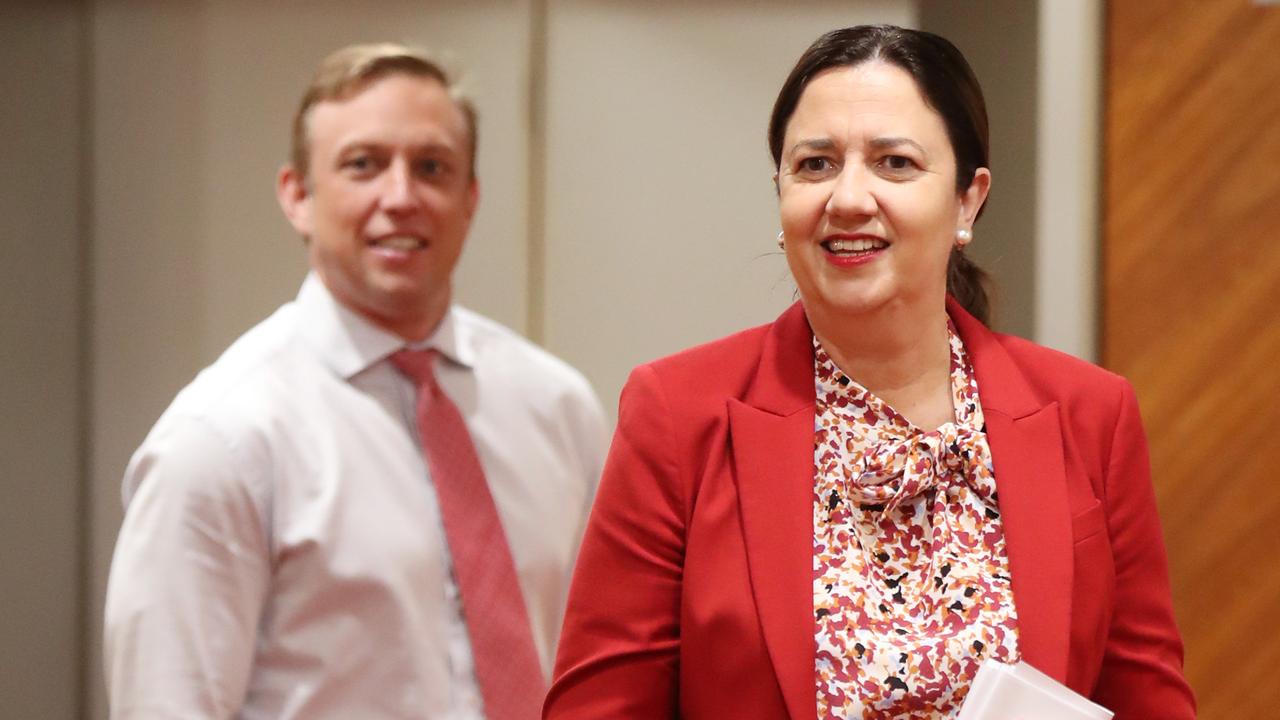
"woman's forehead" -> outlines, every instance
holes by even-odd
[[[941,117],[925,100],[912,76],[897,65],[872,60],[858,65],[826,69],[807,83],[788,125],[785,146],[791,146],[797,142],[826,139],[840,141],[840,135],[855,131],[869,142],[883,133],[908,134],[919,142],[946,142],[945,125]]]

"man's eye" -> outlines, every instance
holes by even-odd
[[[426,176],[432,176],[440,174],[444,172],[446,168],[444,162],[434,159],[423,160],[418,162],[417,166],[419,174]]]
[[[343,161],[342,166],[344,168],[356,171],[367,171],[373,167],[373,162],[371,158],[367,156],[354,156]]]

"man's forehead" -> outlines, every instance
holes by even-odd
[[[448,95],[450,89],[438,77],[401,70],[392,70],[365,79],[354,82],[342,92],[326,100],[339,103],[352,100],[384,86],[391,84],[397,84],[420,87]]]
[[[307,114],[306,121],[313,141],[322,139],[316,135],[334,134],[345,135],[362,128],[369,132],[383,131],[409,135],[455,135],[464,142],[468,133],[465,112],[446,87],[435,78],[400,73],[374,79],[338,97],[317,102]]]
[[[320,100],[312,107],[312,111],[324,108],[338,108],[367,105],[377,103],[410,107],[415,105],[449,107],[461,118],[463,110],[445,85],[433,77],[398,72],[366,80],[354,85],[337,96]]]

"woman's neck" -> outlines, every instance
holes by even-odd
[[[859,316],[810,317],[811,326],[827,354],[841,371],[892,407],[914,425],[929,430],[952,420],[953,412],[950,388],[950,349],[945,310],[941,306],[933,310],[922,310],[906,307],[881,309]]]

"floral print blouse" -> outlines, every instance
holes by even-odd
[[[815,338],[816,392],[814,526],[814,604],[817,647],[816,680],[818,718],[913,719],[956,717],[979,664],[989,656],[1008,663],[1018,660],[1017,624],[991,456],[974,375],[960,338],[949,324],[954,420],[928,432],[916,427],[837,368]]]

